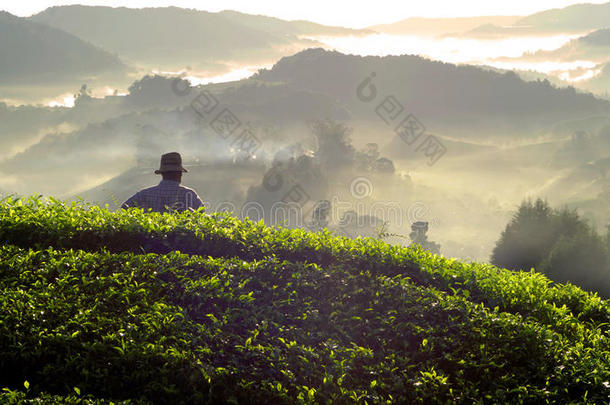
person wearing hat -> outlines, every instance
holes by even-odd
[[[121,208],[137,207],[146,210],[150,209],[155,212],[160,212],[175,211],[182,212],[186,210],[195,210],[203,206],[203,202],[194,190],[180,185],[183,173],[189,172],[182,165],[182,159],[180,154],[176,152],[171,152],[162,155],[159,169],[155,171],[155,174],[161,174],[163,178],[160,183],[156,186],[144,189],[138,192],[124,202]]]

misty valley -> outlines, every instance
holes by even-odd
[[[33,397],[52,403],[80,403],[83,386],[94,398],[147,403],[500,403],[595,403],[610,398],[608,344],[610,273],[610,5],[576,4],[524,16],[433,18],[412,17],[393,23],[350,28],[229,11],[212,12],[174,7],[142,8],[68,5],[52,7],[24,18],[0,10],[0,285],[5,295],[6,321],[0,321],[0,340],[12,349],[0,352],[0,366],[21,371],[0,381],[9,404]],[[202,202],[203,210],[147,214],[124,204],[138,192],[159,184],[166,164]],[[65,330],[91,352],[74,363],[61,363],[71,349],[56,340],[35,340],[34,326],[46,310],[50,324],[63,325],[73,315],[92,328]],[[113,355],[98,354],[122,376],[139,367],[139,374],[105,385],[111,378],[96,354],[99,331]],[[95,284],[112,294],[83,313]],[[17,287],[35,304],[20,311]],[[36,284],[17,271],[42,272]],[[517,341],[525,348],[517,355],[509,350]],[[179,152],[180,161],[169,162],[167,152]],[[25,342],[18,351],[12,331]],[[64,299],[50,293],[67,287]],[[65,383],[53,382],[55,372]]]

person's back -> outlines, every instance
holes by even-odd
[[[150,209],[155,212],[164,212],[173,210],[181,212],[187,210],[195,210],[203,206],[203,203],[195,191],[189,188],[180,185],[182,173],[188,171],[182,167],[182,160],[180,154],[176,152],[164,154],[161,158],[161,162],[160,169],[155,171],[155,174],[162,174],[163,180],[156,186],[147,188],[140,191],[135,194],[122,204],[122,208],[137,207],[147,210]]]

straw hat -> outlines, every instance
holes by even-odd
[[[160,174],[164,172],[174,172],[179,171],[184,172],[188,172],[182,165],[182,159],[180,154],[176,152],[171,152],[162,155],[159,169],[155,171],[155,174]]]

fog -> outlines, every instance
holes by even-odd
[[[392,243],[408,245],[413,222],[429,222],[428,240],[440,244],[441,255],[486,262],[516,208],[524,199],[542,197],[555,207],[574,207],[595,228],[603,231],[609,220],[607,177],[610,169],[610,125],[604,65],[610,61],[599,49],[574,60],[559,50],[580,46],[578,41],[599,27],[529,31],[525,33],[484,35],[469,25],[461,32],[443,32],[442,23],[406,33],[386,25],[360,31],[309,25],[240,14],[207,14],[169,9],[132,13],[134,38],[100,37],[83,22],[109,10],[102,8],[60,8],[28,19],[10,18],[10,24],[48,24],[97,48],[90,51],[104,60],[120,59],[125,69],[92,74],[76,70],[72,76],[29,80],[27,76],[0,80],[0,191],[25,195],[39,194],[71,200],[79,198],[114,209],[139,189],[160,181],[153,173],[163,152],[180,151],[188,170],[183,183],[199,191],[208,211],[226,211],[277,226],[304,227],[315,231],[325,228],[342,235],[381,237]],[[177,21],[212,21],[219,26],[232,23],[230,43],[234,48],[176,42],[172,50],[161,44],[158,52],[138,50],[134,44],[144,41],[140,23],[164,10]],[[214,121],[226,110],[236,126],[227,134]],[[83,52],[87,44],[71,39],[76,44],[64,53]],[[82,20],[58,19],[55,14],[65,12]],[[216,103],[211,113],[201,106],[212,99]],[[129,36],[129,25],[120,28],[122,35]],[[29,50],[21,47],[15,58]],[[164,28],[154,35],[168,35]]]
[[[518,57],[527,52],[534,52],[540,50],[553,50],[559,48],[574,38],[578,38],[581,34],[562,34],[547,36],[495,38],[473,38],[447,35],[439,36],[405,35],[396,35],[379,33],[364,36],[322,37],[311,37],[310,39],[319,41],[330,47],[344,53],[353,53],[363,55],[373,55],[382,56],[387,55],[416,54],[453,63],[486,63],[498,57]]]

